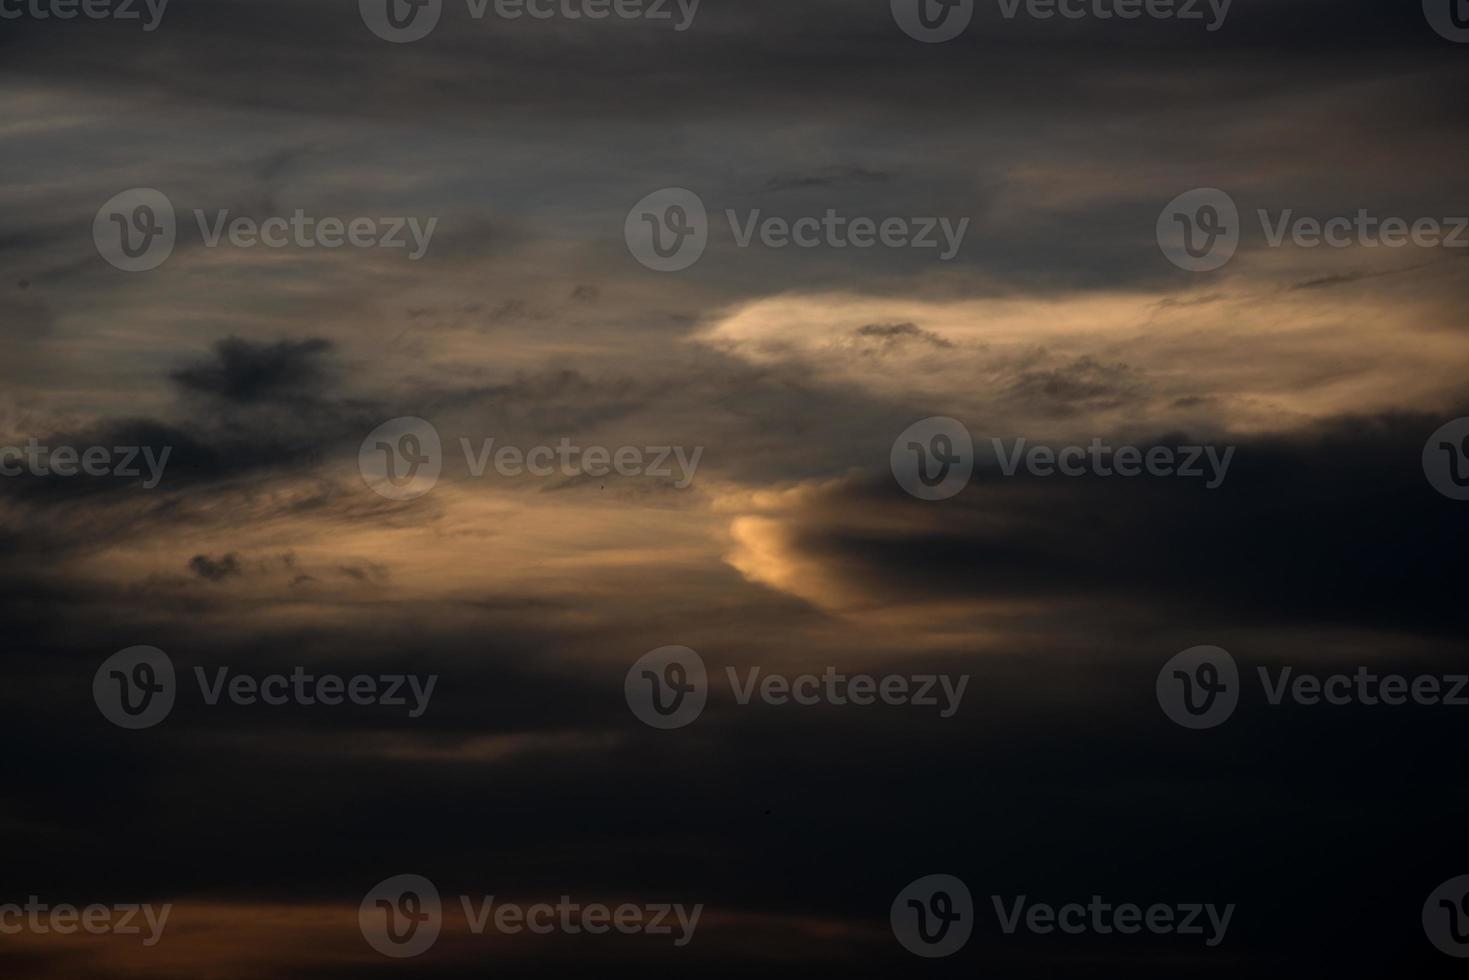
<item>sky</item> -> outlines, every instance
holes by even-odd
[[[459,0],[391,12],[438,19],[423,38],[395,36],[382,0],[112,0],[108,17],[50,17],[66,0],[0,0],[0,615],[3,622],[0,975],[119,980],[639,975],[1133,977],[1449,976],[1469,946],[1442,936],[1438,889],[1469,873],[1461,721],[1469,704],[1323,702],[1277,678],[1396,675],[1453,688],[1465,667],[1464,547],[1469,544],[1469,217],[1469,34],[1461,2],[1241,0],[1188,17],[1113,16],[1119,0],[1045,4],[734,0],[624,8],[561,0],[517,19]],[[1233,907],[1222,934],[1003,926],[1026,903]],[[701,908],[691,933],[620,930],[475,928],[474,908],[494,904]],[[1173,712],[1174,656],[1203,646],[1237,701],[1226,720],[1192,729]],[[170,908],[157,942],[117,930],[62,932],[4,908],[43,905]],[[901,927],[911,885],[935,915],[928,875],[951,875],[966,943],[941,955]],[[294,675],[374,678],[372,703],[263,702],[249,684]],[[436,941],[414,955],[373,928],[414,910],[389,883],[409,874],[441,895]],[[780,680],[832,675],[931,689],[936,703],[862,703],[821,679],[809,705],[780,694]],[[156,719],[124,710],[139,659],[174,672]],[[1199,475],[1118,472],[1119,447],[1195,463]],[[701,709],[670,720],[657,699],[691,677]],[[96,474],[57,451],[98,449]]]

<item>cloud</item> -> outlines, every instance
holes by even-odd
[[[1183,647],[1219,642],[1243,665],[1462,672],[1464,511],[1423,481],[1422,441],[1465,406],[1464,262],[1422,250],[1268,248],[1254,214],[1443,216],[1463,196],[1466,59],[1408,3],[1236,0],[1224,31],[1148,19],[1009,20],[985,3],[962,39],[921,46],[895,28],[888,3],[709,1],[683,34],[649,22],[474,19],[452,2],[431,39],[397,46],[373,38],[350,1],[195,0],[173,4],[153,35],[119,23],[5,21],[0,180],[5,441],[172,448],[160,487],[115,478],[0,477],[0,616],[7,625],[0,721],[13,752],[0,796],[8,884],[55,902],[176,900],[178,935],[154,953],[61,937],[0,943],[0,973],[30,977],[364,977],[402,973],[361,944],[355,903],[384,876],[412,870],[465,893],[706,901],[709,935],[681,954],[587,936],[468,943],[456,928],[414,970],[456,980],[508,964],[513,975],[905,976],[913,967],[887,928],[892,895],[921,872],[956,872],[981,894],[1239,901],[1241,932],[1218,957],[1111,937],[982,937],[983,969],[998,975],[1429,975],[1417,927],[1398,930],[1445,872],[1441,850],[1398,843],[1458,839],[1461,720],[1452,712],[1273,708],[1257,701],[1215,733],[1175,731],[1153,696],[1158,667]],[[96,711],[91,683],[105,656],[143,642],[168,651],[186,684],[196,671],[437,674],[432,710],[411,724],[363,705],[209,705],[190,688],[159,728],[121,733]],[[885,707],[738,704],[728,670],[950,673],[971,677],[965,708],[951,720]],[[990,445],[1029,443],[1233,444],[1227,481],[999,476]],[[434,250],[419,263],[384,250],[204,247],[194,212],[263,218],[300,209],[315,217],[437,216]],[[971,218],[953,263],[911,250],[739,248],[719,220],[727,209],[793,217]],[[690,491],[635,479],[472,477],[458,449],[494,443],[703,447]],[[1166,200],[1199,185],[1226,188],[1247,220],[1238,255],[1215,275],[1186,274],[1159,254],[1153,227]],[[913,420],[943,413],[969,425],[981,455],[969,490],[933,505],[902,494],[887,471],[893,440]],[[714,682],[706,714],[678,734],[645,729],[626,709],[623,683],[635,657],[669,643],[699,650]],[[621,239],[628,207],[665,185],[694,189],[715,221],[705,256],[678,276],[643,270]],[[126,275],[101,261],[89,232],[98,207],[122,188],[164,190],[180,217],[176,253],[153,273]],[[365,434],[403,414],[433,420],[449,453],[438,487],[415,502],[379,498],[356,471]]]
[[[1449,365],[1469,354],[1469,334],[1440,328],[1438,291],[1345,295],[1336,303],[1269,284],[1243,280],[1208,284],[1208,303],[1172,302],[1158,294],[1120,292],[965,299],[791,293],[736,306],[698,332],[696,342],[756,367],[798,369],[814,384],[855,389],[871,399],[897,405],[917,417],[940,414],[984,422],[993,431],[1052,437],[1130,431],[1138,438],[1173,427],[1203,431],[1288,431],[1351,411],[1442,410],[1462,396],[1463,383]],[[1453,263],[1439,263],[1435,275],[1452,278]]]
[[[892,175],[881,171],[870,170],[859,166],[847,166],[833,165],[821,168],[809,173],[796,173],[777,175],[768,179],[765,186],[767,190],[776,191],[798,188],[828,188],[842,184],[859,184],[884,183],[892,179]]]
[[[189,570],[199,577],[210,582],[218,582],[230,577],[242,574],[237,555],[231,552],[216,560],[200,553],[189,560]]]
[[[918,341],[938,347],[953,347],[952,343],[934,333],[920,329],[912,322],[889,324],[868,324],[858,328],[856,332],[857,337],[875,339],[882,343],[885,348],[909,341]]]
[[[1394,414],[1335,418],[1296,433],[1238,439],[1225,480],[1211,491],[1202,479],[1002,475],[988,436],[975,433],[980,463],[968,491],[940,506],[914,502],[884,477],[830,482],[728,508],[749,513],[734,518],[732,564],[753,580],[841,613],[894,615],[894,607],[946,607],[971,616],[973,605],[1016,608],[1032,603],[1103,604],[1113,617],[1196,617],[1198,622],[1384,629],[1431,637],[1449,635],[1465,625],[1463,605],[1454,601],[1457,556],[1441,542],[1469,537],[1469,516],[1427,484],[1419,462],[1424,441],[1443,421],[1434,415]],[[1187,433],[1171,433],[1134,443],[1143,449],[1199,443]],[[1013,452],[1014,436],[1000,433],[1001,452]],[[928,616],[935,627],[950,628],[944,614]]]
[[[231,337],[215,344],[213,358],[174,372],[170,377],[184,389],[216,397],[229,402],[248,403],[303,396],[324,383],[326,375],[321,357],[333,348],[329,341],[319,338],[298,341],[284,340],[268,345]]]

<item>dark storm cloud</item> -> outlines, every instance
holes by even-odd
[[[1081,412],[1133,404],[1146,393],[1146,382],[1125,364],[1103,364],[1090,357],[1082,357],[1062,367],[1045,370],[1019,369],[1006,391],[1006,396],[1046,414],[1072,415]]]
[[[92,78],[165,98],[214,100],[248,106],[396,115],[468,110],[517,113],[550,110],[589,118],[604,113],[682,115],[711,111],[821,112],[843,103],[883,104],[931,119],[961,107],[1047,108],[1068,117],[1123,94],[1137,111],[1196,108],[1205,96],[1216,113],[1222,100],[1250,101],[1282,84],[1305,88],[1331,87],[1377,63],[1455,65],[1457,52],[1430,31],[1417,4],[1236,1],[1224,30],[1212,33],[1177,21],[1005,20],[997,4],[979,3],[974,25],[961,39],[944,45],[919,45],[897,30],[886,3],[812,2],[796,7],[774,0],[705,0],[693,28],[681,33],[650,22],[470,19],[463,3],[448,2],[439,28],[428,39],[409,45],[388,45],[367,32],[352,2],[288,3],[198,0],[173,4],[161,29],[149,35],[103,23],[80,32],[68,24],[12,22],[10,71],[59,78]],[[1269,72],[1256,60],[1237,68],[1219,52],[1283,55]],[[1148,58],[1152,81],[1140,85],[1125,78],[1141,54]],[[1082,83],[1104,79],[1121,88],[1114,93]],[[1157,82],[1172,73],[1181,84]],[[636,70],[651,62],[657,72]]]
[[[764,914],[789,925],[813,917],[846,923],[856,937],[803,930],[789,947],[762,942],[762,970],[775,974],[843,962],[851,976],[893,976],[907,965],[883,931],[891,895],[916,874],[942,869],[969,879],[979,896],[1028,893],[1044,899],[1239,901],[1239,927],[1225,956],[1169,947],[1167,960],[1203,977],[1236,976],[1241,956],[1303,968],[1323,962],[1322,949],[1299,936],[1333,933],[1337,906],[1320,901],[1320,889],[1364,889],[1361,868],[1341,865],[1340,853],[1376,853],[1361,834],[1392,834],[1406,809],[1426,815],[1414,825],[1449,834],[1457,819],[1430,788],[1455,764],[1448,715],[1306,717],[1247,709],[1208,742],[1171,727],[1152,701],[1153,674],[1172,649],[1157,630],[1208,640],[1246,618],[1323,625],[1392,620],[1421,633],[1461,623],[1450,594],[1389,591],[1397,615],[1345,608],[1359,591],[1322,606],[1324,593],[1374,569],[1394,532],[1464,540],[1464,520],[1411,492],[1424,419],[1343,420],[1310,437],[1243,444],[1231,478],[1246,488],[1242,499],[1141,481],[1016,488],[983,478],[971,495],[935,506],[873,490],[819,500],[804,548],[850,568],[888,602],[928,595],[1110,596],[1131,609],[1098,634],[1063,614],[1047,635],[1005,640],[1006,658],[893,652],[886,670],[970,673],[971,700],[950,723],[895,710],[740,708],[723,692],[696,726],[676,734],[643,729],[622,704],[622,674],[635,655],[666,642],[691,642],[718,669],[799,652],[849,665],[842,641],[811,649],[824,617],[751,588],[730,592],[721,609],[629,606],[625,596],[568,595],[555,604],[489,597],[461,620],[449,604],[350,607],[349,625],[259,630],[216,598],[175,606],[151,592],[135,598],[6,582],[0,594],[11,653],[1,729],[51,734],[15,760],[0,796],[13,819],[42,820],[71,857],[59,863],[46,846],[13,854],[7,879],[20,891],[176,902],[179,924],[202,899],[355,903],[380,878],[407,870],[429,875],[445,894],[624,896],[707,903],[710,914]],[[184,671],[397,671],[441,674],[433,709],[411,726],[363,709],[217,707],[187,698],[159,729],[125,734],[107,725],[90,701],[90,676],[108,652],[140,641],[163,647]],[[573,976],[658,968],[668,951],[559,938],[527,950],[448,945],[424,962],[424,976],[471,978],[491,963]],[[1083,954],[1154,976],[1159,950],[1083,937],[1065,946],[987,936],[972,955],[1015,976],[1053,976]],[[1373,871],[1353,914],[1386,920],[1442,859],[1411,847]],[[741,976],[747,965],[713,926],[676,961],[709,976]],[[1259,661],[1321,654],[1322,638],[1230,646]],[[1403,963],[1417,947],[1408,933],[1352,952],[1353,963]],[[932,534],[885,535],[863,529],[895,508],[931,522]],[[1416,554],[1405,588],[1452,570],[1432,554]],[[623,613],[593,632],[551,614],[609,612]],[[1395,793],[1362,792],[1361,773],[1393,771]],[[1267,552],[1228,542],[1251,519],[1250,542],[1286,536]],[[1262,887],[1255,870],[1284,862],[1299,873]],[[768,649],[751,649],[737,632],[777,626]],[[1304,581],[1356,552],[1354,565],[1315,587]],[[1355,819],[1318,824],[1309,814],[1346,806]],[[107,835],[92,833],[98,794],[107,797]],[[1187,855],[1176,862],[1116,861],[1116,854]],[[1285,579],[1306,586],[1300,598],[1265,593]],[[1358,774],[1323,764],[1323,741]],[[602,650],[599,666],[566,658],[575,649]],[[1398,516],[1382,530],[1353,512]],[[970,976],[981,962],[967,954],[950,966]],[[340,976],[372,976],[372,964],[343,966]]]
[[[735,708],[726,695],[692,728],[675,734],[641,729],[621,702],[622,663],[558,672],[557,645],[607,640],[502,617],[453,631],[415,626],[261,636],[211,627],[158,622],[144,633],[186,669],[215,667],[416,670],[443,674],[435,708],[417,726],[387,724],[368,711],[209,709],[190,701],[150,733],[117,733],[90,705],[89,677],[109,645],[139,631],[95,621],[85,627],[95,656],[17,635],[12,675],[53,692],[44,715],[7,685],[5,727],[48,726],[45,752],[19,757],[11,768],[27,795],[7,798],[7,813],[30,817],[43,802],[74,860],[60,864],[35,847],[13,854],[8,878],[17,886],[177,901],[184,922],[192,899],[232,897],[340,902],[350,910],[376,880],[408,869],[431,876],[447,895],[635,894],[706,902],[714,912],[762,913],[787,922],[818,915],[872,932],[866,939],[807,931],[789,953],[761,947],[766,973],[852,958],[852,976],[891,976],[906,964],[883,932],[891,895],[917,874],[941,868],[969,879],[982,903],[994,892],[1063,901],[1100,892],[1115,900],[1227,900],[1241,903],[1239,931],[1218,957],[1166,946],[1169,968],[1186,956],[1191,975],[1231,977],[1242,955],[1297,966],[1331,957],[1299,937],[1332,934],[1335,905],[1320,901],[1320,889],[1354,888],[1353,914],[1387,917],[1440,858],[1411,846],[1366,877],[1339,854],[1373,847],[1354,835],[1391,832],[1408,808],[1425,807],[1420,825],[1447,832],[1454,824],[1425,790],[1453,759],[1448,717],[1418,714],[1397,720],[1243,713],[1209,741],[1171,727],[1152,702],[1152,676],[1168,653],[1152,636],[1111,629],[1102,640],[1057,639],[1020,657],[934,658],[896,652],[888,669],[957,671],[973,675],[969,708],[947,724],[895,710]],[[942,975],[971,975],[981,962],[1019,976],[1050,976],[1080,955],[1133,964],[1140,975],[1157,976],[1158,947],[1081,937],[1064,945],[989,937]],[[440,952],[424,961],[425,976],[466,977],[522,955],[497,945],[461,962]],[[547,969],[548,958],[591,956],[608,967],[595,938],[558,939],[535,948],[524,969]],[[741,954],[715,955],[710,938],[679,955],[711,976],[740,976]],[[454,755],[473,737],[519,738],[523,750],[501,758]],[[1351,955],[1372,964],[1414,949],[1408,930]],[[614,948],[629,969],[669,962],[664,950]],[[1354,760],[1356,781],[1322,765],[1321,743]],[[663,633],[698,637],[699,610],[660,623]],[[96,793],[108,794],[108,836],[89,834]],[[1255,869],[1285,861],[1299,872],[1261,888]],[[1396,793],[1361,792],[1367,773],[1391,770]],[[1354,820],[1317,823],[1308,814],[1351,803]],[[717,669],[727,656],[711,631],[698,645]],[[1116,860],[1118,853],[1179,855],[1158,865]],[[632,628],[614,633],[636,653],[651,636]],[[1421,746],[1407,759],[1385,750],[1384,741]],[[119,836],[148,858],[118,859]],[[743,613],[768,617],[775,609],[755,601]],[[394,744],[413,749],[400,757],[380,753]]]
[[[167,459],[162,482],[138,496],[145,473],[135,478],[25,471],[0,481],[0,494],[41,508],[64,505],[75,510],[84,498],[114,497],[104,507],[129,494],[142,512],[183,517],[171,495],[238,480],[313,473],[323,462],[351,456],[367,433],[389,418],[411,414],[466,417],[467,435],[589,436],[603,427],[646,410],[660,396],[661,382],[624,376],[600,377],[565,368],[515,376],[499,383],[466,387],[420,387],[399,395],[393,403],[356,399],[335,389],[340,367],[332,357],[332,344],[320,339],[282,340],[265,344],[230,338],[217,344],[212,355],[167,376],[185,393],[205,396],[176,419],[115,419],[85,429],[38,434],[34,440],[42,450],[59,447],[147,450],[154,459]],[[289,502],[297,511],[334,509],[345,502],[330,493]],[[140,511],[128,506],[116,516],[126,521],[142,519]],[[679,384],[686,389],[698,381],[684,378]],[[138,451],[134,465],[142,469],[144,459]]]
[[[218,582],[242,574],[238,558],[235,553],[228,553],[215,560],[200,553],[189,560],[189,570],[206,581]]]
[[[591,443],[695,446],[727,441],[766,447],[764,452],[728,454],[712,464],[731,473],[777,473],[797,465],[815,472],[844,467],[851,448],[833,444],[818,457],[777,422],[789,414],[811,417],[826,412],[841,413],[855,427],[873,428],[885,409],[863,393],[803,383],[798,370],[759,370],[718,355],[702,353],[667,373],[629,373],[627,366],[560,368],[492,375],[484,384],[453,385],[432,376],[381,399],[361,399],[339,390],[343,367],[329,343],[309,339],[265,342],[223,340],[210,355],[165,376],[188,397],[168,419],[113,419],[80,429],[37,434],[37,446],[137,450],[138,477],[23,472],[0,481],[0,496],[39,515],[22,544],[29,550],[59,555],[164,532],[170,524],[247,523],[272,517],[307,517],[375,524],[421,519],[432,503],[411,513],[395,512],[388,502],[324,475],[324,468],[341,464],[354,467],[363,437],[390,418],[415,415],[435,422],[443,440],[446,476],[465,476],[461,438],[478,447],[486,437],[504,444],[556,443],[561,437]],[[277,478],[298,482],[292,495],[252,494],[251,490]],[[166,462],[156,486],[142,486],[148,475],[142,450]],[[573,478],[545,486],[546,491],[596,487],[606,481]]]
[[[1420,468],[1424,441],[1444,420],[1415,413],[1336,419],[1295,435],[1204,441],[1179,432],[1132,444],[1143,447],[1214,444],[1237,447],[1223,485],[1206,491],[1203,480],[1145,476],[1134,478],[1001,475],[986,433],[974,433],[981,463],[967,492],[941,505],[918,505],[883,479],[861,486],[850,501],[837,491],[815,500],[798,522],[795,551],[819,559],[875,596],[998,598],[1089,598],[1116,601],[1119,609],[1166,607],[1172,616],[1192,611],[1205,620],[1249,626],[1290,624],[1353,625],[1435,635],[1463,629],[1469,613],[1456,598],[1464,581],[1459,554],[1469,535],[1469,513],[1434,490]],[[876,516],[905,518],[911,524],[899,531]],[[1003,452],[1013,452],[1015,435],[1003,434]],[[1109,436],[1102,441],[1115,447],[1125,442]]]
[[[1166,722],[1152,696],[1157,667],[1180,648],[1221,639],[1247,664],[1373,658],[1399,669],[1461,669],[1466,511],[1425,484],[1418,453],[1445,416],[1380,414],[1241,438],[1223,486],[1182,479],[1001,478],[987,460],[961,497],[932,505],[903,496],[883,469],[896,421],[952,395],[922,382],[882,395],[798,364],[755,365],[679,343],[731,300],[827,286],[917,296],[920,264],[895,256],[731,255],[724,241],[679,281],[629,277],[619,213],[654,185],[688,182],[711,206],[975,215],[973,238],[942,288],[955,293],[1200,286],[1159,259],[1151,228],[1161,203],[1191,185],[1227,184],[1242,205],[1344,211],[1371,200],[1439,215],[1463,188],[1466,52],[1428,32],[1417,3],[1237,1],[1221,32],[1171,23],[1003,21],[987,3],[962,41],[926,47],[900,34],[884,0],[706,0],[688,33],[641,24],[471,22],[452,0],[433,39],[396,47],[369,35],[352,1],[173,0],[159,32],[109,24],[0,22],[0,77],[19,100],[47,93],[43,136],[3,129],[7,215],[0,257],[29,290],[0,286],[6,351],[95,331],[104,343],[47,361],[116,360],[171,399],[153,418],[53,426],[47,444],[171,446],[167,477],[156,492],[108,478],[17,477],[0,480],[0,620],[5,623],[0,824],[12,841],[1,898],[156,900],[259,902],[215,929],[193,972],[237,979],[401,977],[404,964],[370,960],[353,922],[362,892],[390,873],[424,872],[450,893],[685,900],[777,925],[716,927],[681,955],[584,936],[422,957],[408,971],[425,977],[666,975],[903,977],[916,967],[888,936],[887,903],[917,874],[952,871],[975,889],[1058,901],[1238,900],[1238,934],[1219,955],[1116,937],[981,938],[929,976],[1276,978],[1431,975],[1414,904],[1453,867],[1466,806],[1457,714],[1243,710],[1224,730],[1188,734]],[[656,549],[676,513],[661,490],[624,496],[636,544],[536,592],[516,581],[442,599],[412,594],[389,533],[371,558],[299,558],[254,536],[291,518],[363,534],[422,527],[485,535],[477,568],[529,578],[547,571],[502,541],[501,519],[380,500],[355,482],[354,455],[367,431],[399,414],[435,419],[452,456],[458,437],[708,443],[705,468],[740,494],[831,480],[786,512],[792,554],[849,583],[872,615],[947,602],[963,622],[939,653],[924,644],[926,622],[879,634],[802,598]],[[174,178],[189,187],[174,203],[269,215],[326,186],[366,214],[404,187],[445,217],[445,263],[412,276],[331,280],[325,265],[259,263],[188,244],[152,279],[102,268],[86,233],[94,211],[115,189]],[[738,707],[724,691],[686,732],[643,729],[623,704],[624,671],[638,654],[671,642],[696,646],[713,667],[823,663],[845,670],[970,673],[970,701],[951,723],[888,709]],[[91,702],[92,674],[115,649],[159,645],[182,670],[439,673],[433,709],[413,723],[360,708],[210,706],[189,698],[156,730],[121,732]],[[1021,362],[999,378],[996,397],[1026,417],[1077,419],[1146,402],[1159,375],[1108,356]],[[272,905],[334,903],[348,942],[340,963],[302,965],[292,950],[231,975],[230,952],[271,950]],[[838,341],[872,358],[963,349],[903,315],[856,319]],[[103,976],[109,964],[0,947],[0,972],[19,977]],[[540,298],[503,292],[522,247],[577,244],[534,259],[553,286]],[[342,340],[311,321],[361,309],[363,337]],[[1292,274],[1300,289],[1358,285],[1378,273]],[[494,344],[453,346],[451,371],[425,334],[460,344],[460,329]],[[129,566],[189,535],[159,573]],[[600,495],[595,481],[573,478],[545,490]],[[259,333],[238,337],[235,318],[259,311]],[[1231,391],[1173,400],[1206,411]],[[715,540],[739,507],[706,515]],[[551,564],[586,559],[579,541]],[[562,322],[570,306],[605,318]],[[1158,432],[1160,446],[1202,440]],[[159,311],[187,322],[166,335]]]
[[[323,384],[326,379],[323,357],[333,347],[329,341],[318,338],[296,341],[284,340],[271,344],[261,344],[237,338],[228,338],[216,343],[212,358],[172,373],[171,379],[187,390],[209,395],[231,402],[249,403],[275,399],[300,397]]]
[[[345,455],[367,432],[390,416],[365,402],[331,392],[335,372],[324,363],[331,345],[316,339],[261,344],[232,340],[219,343],[213,356],[170,376],[182,391],[202,396],[175,418],[111,418],[82,429],[36,434],[13,442],[24,453],[33,438],[42,467],[24,465],[18,474],[0,480],[0,499],[20,508],[7,516],[7,522],[29,526],[18,546],[28,553],[57,556],[85,551],[220,517],[209,512],[211,497],[226,498],[268,478],[308,474],[336,454]],[[324,481],[316,492],[273,503],[281,512],[356,513],[367,501],[347,499]],[[66,476],[49,464],[50,454],[64,446],[81,453],[95,446],[106,451],[112,464],[102,476],[80,469]],[[200,555],[191,566],[194,574],[216,581],[233,572],[228,556],[219,563]],[[253,512],[240,511],[241,519],[249,520]]]
[[[82,451],[91,446],[108,449],[120,464],[124,455],[131,455],[131,476],[118,469],[98,477],[79,470],[74,476],[27,470],[0,482],[0,493],[33,506],[78,508],[85,499],[94,498],[100,506],[123,503],[124,495],[141,508],[164,516],[176,502],[172,495],[202,485],[271,472],[284,472],[311,467],[324,456],[323,446],[357,433],[377,414],[362,414],[360,424],[353,425],[345,407],[340,414],[327,411],[310,425],[286,429],[273,417],[224,422],[208,417],[175,423],[149,419],[122,419],[75,431],[54,433],[36,438],[39,448],[72,447]],[[153,481],[154,471],[162,474],[162,480]]]
[[[102,200],[129,184],[171,185],[214,173],[212,198],[174,201],[258,216],[312,200],[302,188],[328,182],[368,154],[401,176],[357,192],[351,206],[369,214],[383,207],[385,188],[415,188],[463,153],[498,159],[478,193],[459,194],[435,243],[443,255],[477,256],[564,235],[566,221],[582,221],[590,239],[614,237],[626,207],[656,186],[690,186],[717,212],[731,206],[967,216],[974,219],[950,288],[969,292],[1177,286],[1180,275],[1158,257],[1151,230],[1161,204],[1190,187],[1215,185],[1235,193],[1246,216],[1258,205],[1347,214],[1365,204],[1411,215],[1455,192],[1465,160],[1458,141],[1424,136],[1463,130],[1469,115],[1457,93],[1469,75],[1462,53],[1432,32],[1415,5],[1236,0],[1225,29],[1213,33],[1175,22],[1005,20],[984,2],[972,31],[950,45],[919,45],[896,29],[886,3],[704,2],[694,28],[680,34],[644,23],[469,20],[461,4],[448,2],[440,31],[416,45],[385,44],[363,27],[354,3],[178,2],[156,33],[18,21],[3,77],[57,92],[128,95],[105,192],[51,190],[39,207],[19,201],[10,251],[46,281],[69,282],[98,265],[83,229]],[[744,293],[806,285],[892,291],[894,274],[934,271],[927,256],[851,252],[792,263],[788,255],[732,257],[719,239],[693,279],[710,290]],[[561,145],[549,120],[581,125],[600,148],[595,160]],[[35,153],[23,136],[1,171],[28,183]],[[561,179],[555,213],[547,213],[534,185],[550,163]],[[218,135],[157,152],[174,139],[177,120]],[[502,297],[494,308],[505,322],[527,310]],[[1364,126],[1383,136],[1365,147],[1354,136]],[[197,250],[191,234],[179,243],[180,263]],[[1377,201],[1382,173],[1392,173],[1391,193]],[[464,118],[495,121],[490,130],[460,124]],[[601,259],[626,258],[616,242]]]
[[[857,337],[878,340],[885,346],[892,346],[911,341],[915,341],[939,347],[953,347],[952,343],[932,332],[923,330],[912,322],[891,324],[868,324],[857,329],[856,333]]]
[[[216,478],[243,462],[244,455],[259,456],[259,448],[247,454],[239,444],[228,446],[213,444],[192,429],[152,419],[122,419],[111,420],[85,429],[34,436],[39,451],[69,447],[83,452],[90,447],[102,447],[117,457],[130,452],[132,461],[124,468],[136,471],[132,476],[122,472],[122,460],[104,476],[93,475],[81,470],[70,476],[58,474],[48,466],[45,474],[27,467],[17,475],[0,481],[0,492],[36,503],[61,502],[116,490],[137,489],[149,476],[142,450],[147,448],[155,461],[162,461],[165,449],[168,453],[166,467],[169,478],[189,480]]]

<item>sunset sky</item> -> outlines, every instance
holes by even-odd
[[[168,931],[155,947],[125,936],[0,935],[0,978],[135,980],[536,976],[1444,977],[1461,966],[1425,941],[1419,913],[1433,888],[1468,869],[1463,707],[1269,706],[1255,668],[1444,675],[1464,670],[1469,507],[1424,479],[1425,441],[1469,410],[1469,247],[1272,245],[1259,216],[1469,216],[1469,46],[1437,34],[1417,2],[1235,0],[1218,31],[1195,21],[1012,17],[982,0],[962,37],[931,45],[905,35],[886,0],[703,0],[686,31],[665,20],[476,19],[454,0],[429,38],[395,45],[372,34],[353,0],[171,0],[155,31],[127,21],[0,19],[0,446],[169,448],[157,487],[118,477],[0,475],[0,615],[8,628],[0,700],[0,903],[171,903]],[[1227,940],[1214,949],[1181,936],[1003,935],[989,896],[1237,904]],[[456,896],[704,905],[686,948],[653,936],[471,935]],[[438,687],[421,718],[384,706],[205,704],[194,668],[235,673],[436,674]],[[725,669],[968,676],[962,707],[739,704]],[[1227,480],[1004,475],[991,440],[1034,444],[1233,447]],[[427,249],[208,246],[195,214],[436,220]],[[960,250],[740,245],[724,213],[792,218],[968,219]],[[473,474],[459,447],[697,447],[692,477]],[[1224,727],[1188,732],[1160,711],[1154,681],[1170,656],[1203,643],[1230,651],[1253,692]],[[977,901],[976,936],[954,957],[918,960],[893,939],[888,907],[908,882],[937,872],[963,878]],[[444,936],[415,960],[382,957],[358,931],[362,896],[400,873],[427,876],[445,897]],[[105,659],[135,645],[166,651],[182,682],[174,712],[157,727],[128,732],[99,713],[92,680]],[[688,728],[659,732],[630,712],[623,683],[637,658],[666,645],[692,648],[709,667],[708,707]],[[901,490],[889,462],[900,432],[935,415],[960,420],[974,437],[974,477],[958,496],[926,502]],[[1191,273],[1168,261],[1154,231],[1167,204],[1195,187],[1224,190],[1240,210],[1240,248],[1220,270]],[[687,188],[709,209],[708,249],[684,272],[646,269],[623,236],[630,208],[661,188]],[[119,271],[93,242],[99,207],[132,187],[161,191],[178,214],[174,253],[155,270]],[[438,485],[412,501],[372,492],[359,467],[365,438],[404,416],[431,422],[445,447]]]

